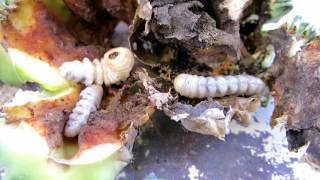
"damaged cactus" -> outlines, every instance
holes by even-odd
[[[272,0],[270,5],[272,20],[262,26],[262,31],[269,31],[282,27],[294,38],[294,43],[289,54],[294,54],[301,45],[311,45],[301,48],[305,51],[291,61],[282,61],[288,56],[283,56],[285,45],[277,43],[283,39],[274,39],[273,35],[280,32],[271,32],[264,36],[260,33],[260,28],[266,18],[264,9],[256,6],[264,3],[247,0],[223,0],[219,1],[187,0],[140,0],[109,1],[72,0],[44,1],[25,0],[14,10],[9,4],[16,1],[0,1],[6,3],[0,6],[0,16],[6,17],[2,24],[0,40],[3,47],[0,51],[0,81],[25,88],[27,81],[41,86],[36,90],[18,90],[12,102],[2,106],[0,116],[5,118],[4,123],[0,125],[0,153],[4,153],[8,158],[0,156],[0,179],[3,171],[4,178],[13,179],[19,177],[30,179],[111,179],[133,158],[131,151],[138,130],[149,121],[150,117],[156,108],[189,131],[214,136],[223,141],[229,132],[230,121],[237,120],[245,124],[252,120],[252,114],[260,105],[261,96],[269,95],[268,86],[274,83],[273,90],[278,104],[274,116],[286,121],[289,141],[298,137],[306,141],[298,143],[293,140],[289,144],[291,149],[295,149],[306,143],[311,142],[310,153],[304,158],[310,161],[318,156],[316,131],[319,125],[316,112],[318,92],[316,87],[319,74],[316,60],[318,56],[315,44],[309,44],[318,34],[318,24],[300,11],[302,3],[298,0]],[[129,45],[131,49],[116,47],[111,41],[116,34],[114,29],[119,22],[130,25],[129,40],[121,44]],[[247,52],[245,38],[253,39],[259,35],[259,45],[251,49],[252,56]],[[251,19],[256,28],[244,36],[241,29],[243,24]],[[30,169],[30,175],[28,164],[43,170],[38,174]],[[36,150],[27,146],[30,141],[35,143]],[[24,152],[29,155],[29,150],[32,161],[27,157],[23,157]],[[19,146],[14,146],[13,141],[19,142]],[[141,61],[135,64],[134,57]],[[20,161],[26,161],[17,167]],[[265,48],[265,55],[260,54]],[[70,168],[59,168],[65,166]]]
[[[97,133],[96,128],[84,127],[86,132],[80,131],[79,142],[74,140],[64,141],[63,132],[67,117],[78,101],[80,92],[80,87],[68,81],[61,76],[57,67],[69,59],[100,58],[110,45],[102,44],[107,42],[107,36],[102,35],[98,38],[86,35],[93,29],[85,27],[83,22],[70,13],[62,1],[40,1],[26,0],[21,2],[16,10],[12,11],[1,25],[0,79],[6,83],[19,86],[23,88],[29,88],[27,82],[39,84],[40,88],[28,90],[18,90],[11,102],[1,106],[1,116],[6,118],[1,120],[0,129],[0,179],[113,179],[116,175],[132,158],[131,152],[134,140],[137,133],[131,121],[119,117],[118,121],[111,118],[107,121],[103,121],[105,125],[104,131]],[[127,113],[132,116],[130,120],[141,121],[142,124],[148,120],[148,113],[152,113],[152,107],[145,103],[135,114]],[[108,31],[114,26],[115,20],[110,19],[100,31],[111,36]],[[88,131],[95,131],[96,138],[90,133],[88,138]],[[103,43],[99,42],[99,38],[103,39]],[[88,121],[93,122],[95,118],[92,118]],[[95,33],[98,27],[93,27]],[[144,108],[149,109],[146,113]],[[136,126],[141,125],[137,122]],[[61,168],[63,166],[69,168]]]
[[[277,29],[284,27],[288,33],[292,35],[293,41],[290,49],[288,54],[291,58],[293,56],[302,49],[300,48],[308,43],[317,36],[319,35],[320,31],[320,25],[317,19],[319,15],[318,9],[314,6],[313,1],[308,0],[303,2],[299,0],[271,0],[270,3],[271,15],[272,19],[267,22],[267,23],[262,26],[262,31],[269,31]]]

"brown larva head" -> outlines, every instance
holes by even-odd
[[[119,52],[118,51],[114,51],[110,53],[108,53],[108,57],[111,61],[116,59],[119,54]]]
[[[133,66],[134,62],[134,56],[132,52],[127,48],[121,47],[117,47],[119,48],[113,48],[106,52],[102,60],[101,61],[103,65],[108,65],[114,67],[122,66],[124,65]]]

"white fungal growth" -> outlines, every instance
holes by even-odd
[[[64,133],[66,137],[74,137],[79,134],[80,130],[81,127],[86,124],[90,114],[91,113],[95,111],[99,108],[100,104],[103,94],[103,88],[99,85],[93,85],[86,87],[80,94],[80,99],[77,103],[75,108],[73,109],[71,115],[70,113],[69,119],[65,127]]]
[[[134,56],[132,52],[128,49],[123,47],[119,47],[110,50],[106,52],[104,56],[100,61],[96,59],[91,62],[88,58],[84,58],[82,62],[77,60],[76,61],[66,62],[59,68],[61,74],[67,79],[77,83],[79,82],[84,84],[88,86],[94,83],[101,85],[104,83],[107,87],[109,85],[118,83],[127,79],[129,76],[134,64]]]
[[[180,74],[175,78],[174,83],[174,87],[177,92],[181,95],[190,98],[195,98],[218,97],[223,97],[229,95],[243,95],[248,96],[262,93],[266,87],[264,82],[260,79],[256,77],[248,75],[224,76],[210,77],[206,77],[194,75],[186,74]]]

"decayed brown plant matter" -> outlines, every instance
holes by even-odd
[[[319,97],[320,91],[318,87],[320,79],[319,45],[316,41],[304,48],[294,57],[290,58],[286,55],[291,42],[287,33],[282,30],[276,30],[264,36],[260,35],[260,28],[268,17],[264,12],[268,10],[265,2],[246,0],[223,0],[219,1],[177,0],[140,0],[138,4],[135,0],[93,0],[64,0],[69,14],[61,18],[42,1],[34,0],[26,0],[20,5],[22,9],[15,9],[2,24],[1,44],[5,47],[13,47],[31,54],[56,67],[67,61],[80,60],[86,57],[90,59],[101,58],[104,53],[114,45],[110,42],[116,26],[120,21],[130,25],[128,43],[137,60],[136,66],[131,73],[131,77],[126,82],[105,89],[101,110],[92,113],[87,124],[80,131],[78,142],[81,150],[100,144],[109,142],[124,145],[129,141],[128,133],[131,128],[137,128],[146,124],[155,109],[161,110],[172,119],[179,122],[188,130],[204,134],[211,134],[223,140],[228,129],[228,124],[233,118],[248,124],[251,118],[250,112],[254,112],[260,104],[260,96],[242,97],[231,96],[214,99],[189,99],[181,96],[173,89],[173,81],[179,74],[184,73],[206,76],[249,74],[261,78],[270,88],[271,92],[266,92],[262,96],[274,95],[276,104],[273,123],[285,123],[290,149],[294,150],[310,141],[311,143],[305,158],[316,167],[320,166],[319,143],[319,130],[320,126],[318,109],[320,101]],[[44,135],[52,148],[63,146],[63,138],[62,134],[66,119],[79,97],[79,88],[74,94],[52,101],[43,101],[5,109],[8,122],[25,121],[29,123]],[[268,43],[277,48],[275,64],[267,69],[260,66],[262,58],[254,58],[254,53],[263,51]],[[260,15],[260,19],[248,29],[241,21],[253,13]],[[21,12],[32,12],[27,15]]]

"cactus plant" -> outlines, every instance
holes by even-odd
[[[277,29],[284,27],[288,33],[293,37],[293,43],[289,52],[289,56],[292,56],[296,54],[296,52],[300,50],[300,47],[306,44],[320,34],[320,24],[317,18],[319,17],[320,13],[317,9],[317,6],[314,5],[314,1],[310,0],[300,1],[302,0],[270,0],[270,8],[271,20],[264,24],[261,31],[269,31]]]

